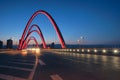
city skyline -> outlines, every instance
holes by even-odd
[[[116,0],[91,0],[92,1],[86,0],[79,0],[81,1],[75,0],[65,0],[67,1],[62,0],[58,1],[54,0],[48,1],[50,0],[35,0],[37,1],[31,0],[32,1],[24,0],[10,0],[12,1],[6,0],[1,0],[0,3],[1,14],[0,17],[0,23],[1,27],[0,32],[0,40],[4,41],[4,44],[6,44],[6,40],[10,38],[11,38],[14,40],[14,44],[18,43],[18,42],[22,35],[24,29],[28,21],[34,12],[38,10],[44,10],[46,11],[53,17],[61,31],[63,36],[66,43],[73,44],[78,44],[78,40],[85,44],[120,44],[120,35],[119,37],[120,31],[119,32],[120,28],[120,1]],[[33,21],[31,25],[34,24],[34,23],[39,25],[42,31],[45,38],[46,43],[56,42],[57,44],[59,41],[59,40],[53,27],[47,18],[43,15],[38,15]],[[38,42],[40,43],[41,41],[38,37],[38,35],[34,33],[33,35],[37,37]],[[85,37],[84,38],[84,40],[81,40],[81,36]]]

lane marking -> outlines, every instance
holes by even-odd
[[[12,63],[19,64],[27,65],[31,65],[34,66],[34,64],[28,63],[17,62],[13,62],[9,61],[8,63]]]
[[[30,74],[28,78],[28,80],[32,80],[36,69],[38,64],[38,58],[36,57],[35,65],[34,66],[33,70]]]
[[[35,61],[26,60],[20,59],[11,59],[11,60],[16,62],[17,61],[23,61],[23,63],[28,62],[29,63],[30,62],[34,63]]]
[[[51,75],[49,76],[53,79],[51,80],[63,80],[59,75],[55,74],[56,75]]]
[[[80,63],[88,64],[88,62],[80,61],[75,60],[66,58],[64,58],[62,59],[68,60],[73,62]]]
[[[32,69],[22,68],[17,67],[9,66],[0,65],[0,67],[6,68],[15,69],[27,71],[34,71]]]
[[[5,51],[1,51],[0,53],[5,53]]]
[[[23,78],[13,76],[2,74],[0,74],[0,78],[2,79],[9,80],[28,80]]]
[[[40,58],[39,60],[39,64],[43,66],[46,65]]]

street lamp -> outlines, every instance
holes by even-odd
[[[83,41],[84,37],[82,35],[80,38],[82,44],[83,46]],[[82,45],[81,47],[83,47]]]
[[[83,41],[82,41],[84,38],[82,35],[80,38],[82,42],[83,44]]]
[[[80,40],[77,40],[79,47],[80,49]]]

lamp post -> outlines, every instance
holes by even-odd
[[[83,41],[84,37],[82,35],[80,38],[83,45],[84,42]]]
[[[83,39],[84,41],[84,36],[81,36],[80,38],[82,45],[81,47],[83,47],[84,42]]]
[[[77,40],[79,47],[80,49],[80,40]]]

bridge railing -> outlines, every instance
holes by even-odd
[[[120,56],[120,48],[80,48],[74,49],[70,48],[68,49],[52,49],[53,51],[60,52],[73,53],[86,54],[92,54],[105,55],[116,56]]]

